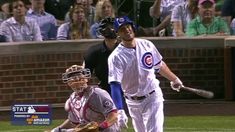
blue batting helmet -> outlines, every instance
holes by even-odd
[[[126,16],[122,17],[119,17],[115,18],[114,23],[114,28],[116,32],[118,31],[121,26],[129,24],[132,26],[133,30],[135,30],[136,29],[134,24],[133,21],[132,21]]]

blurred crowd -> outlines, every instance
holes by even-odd
[[[101,19],[108,17],[117,17],[117,9],[114,5],[115,0],[0,0],[0,42],[7,42],[32,41],[63,40],[86,39],[94,38],[93,39],[104,37],[99,33],[99,24]],[[153,20],[161,20],[156,26],[148,27],[143,27],[139,24],[136,31],[138,36],[156,37],[169,36],[186,36],[190,37],[197,36],[220,36],[235,35],[235,0],[155,0],[149,10],[149,14]]]

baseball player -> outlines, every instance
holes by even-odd
[[[84,57],[84,60],[85,68],[89,68],[91,71],[91,73],[95,72],[95,75],[99,80],[100,81],[99,86],[100,87],[105,90],[111,95],[110,85],[108,83],[108,58],[111,53],[117,46],[119,42],[118,42],[116,33],[113,26],[114,22],[114,18],[110,17],[106,17],[100,21],[98,30],[101,35],[104,36],[104,41],[100,44],[90,47],[86,53]],[[123,107],[117,107],[118,111],[118,123],[119,127],[124,128],[126,128],[127,127],[128,117],[127,117]]]
[[[160,80],[156,79],[155,72],[157,72],[166,78],[171,81],[171,87],[175,90],[179,91],[181,86],[183,85],[179,78],[173,73],[171,71],[162,59],[162,57],[156,48],[153,43],[145,39],[135,38],[135,26],[133,22],[127,17],[120,17],[115,19],[114,23],[114,27],[117,32],[118,36],[120,36],[121,42],[111,54],[108,59],[109,73],[109,81],[111,89],[111,93],[113,97],[113,100],[117,107],[122,106],[121,94],[121,90],[123,91],[132,121],[135,132],[163,132],[164,113],[163,112],[163,102],[164,100],[162,92],[159,86],[159,81]]]
[[[65,105],[65,109],[68,113],[68,119],[64,121],[61,125],[53,129],[52,132],[69,131],[73,131],[73,128],[79,124],[85,124],[93,121],[99,123],[99,127],[100,131],[105,132],[118,132],[117,119],[118,114],[115,105],[112,100],[110,96],[106,91],[101,89],[97,87],[93,87],[88,85],[88,80],[91,76],[90,70],[77,65],[73,65],[67,69],[66,68],[66,72],[62,75],[62,80],[66,83],[67,83],[70,88],[74,91],[70,96],[66,102]]]

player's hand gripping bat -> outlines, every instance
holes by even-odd
[[[188,91],[194,93],[198,95],[209,99],[214,97],[214,93],[210,91],[199,89],[188,87],[184,86],[183,85],[180,89]]]

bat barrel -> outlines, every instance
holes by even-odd
[[[198,95],[209,99],[214,97],[214,93],[213,92],[201,89],[194,88],[188,87],[183,86],[183,87],[180,88],[190,92],[194,93]]]

